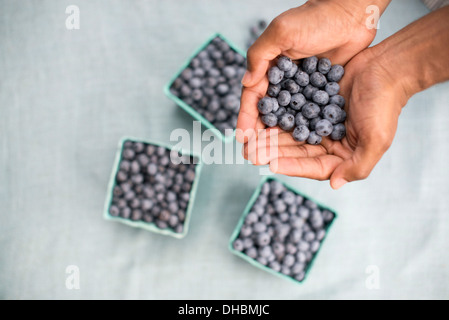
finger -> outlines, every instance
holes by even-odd
[[[248,159],[256,159],[252,164],[259,165],[265,165],[278,158],[302,158],[315,157],[320,156],[325,154],[325,150],[319,146],[315,145],[308,145],[306,144],[298,145],[298,142],[296,145],[286,146],[271,146],[259,148],[252,154],[248,155]]]
[[[374,167],[380,159],[382,155],[386,150],[384,152],[381,147],[373,146],[369,147],[358,147],[354,152],[352,156],[340,164],[335,170],[330,179],[331,187],[335,189],[339,189],[344,185],[349,182],[357,180],[362,180],[368,177]]]
[[[278,43],[278,39],[276,36],[275,28],[272,23],[267,28],[248,50],[247,55],[247,70],[242,80],[242,84],[246,87],[250,87],[254,86],[258,83],[265,77],[271,61],[281,54],[282,50]]]
[[[339,166],[343,160],[337,156],[329,155],[323,155],[318,157],[308,158],[279,158],[270,162],[270,170],[275,173],[287,175],[308,178],[318,180],[328,180],[335,168]]]
[[[236,140],[241,143],[245,143],[255,134],[254,130],[258,128],[262,128],[260,118],[258,124],[259,112],[257,106],[258,101],[263,98],[267,89],[269,80],[265,79],[259,83],[255,86],[250,88],[243,88],[242,92],[240,109],[238,117],[236,135]]]

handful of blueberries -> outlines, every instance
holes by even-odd
[[[245,65],[246,59],[239,53],[234,50],[224,40],[217,36],[201,51],[191,60],[187,68],[184,69],[171,85],[170,90],[172,93],[198,112],[201,115],[223,133],[231,133],[224,130],[228,129],[235,129],[240,108],[241,84],[240,82],[246,69]]]
[[[190,191],[196,176],[194,157],[181,156],[176,152],[180,163],[176,164],[171,161],[171,152],[175,152],[164,147],[136,141],[128,140],[124,142],[118,170],[116,174],[112,200],[109,209],[109,214],[114,217],[155,224],[158,229],[170,229],[176,233],[183,233],[187,209],[190,199]]]
[[[325,236],[327,229],[335,217],[334,213],[321,207],[313,201],[295,193],[276,180],[269,180],[262,185],[260,194],[244,220],[237,237],[232,243],[233,248],[237,251],[265,266],[301,282],[304,278],[307,270],[314,256],[318,251]]]
[[[269,69],[268,74],[269,85],[266,96],[258,102],[258,108],[263,123],[268,127],[279,126],[282,130],[291,131],[293,138],[297,141],[306,141],[310,144],[320,144],[323,137],[328,136],[333,140],[341,140],[346,134],[344,122],[347,116],[344,110],[345,100],[339,93],[340,87],[338,83],[344,75],[344,68],[340,65],[332,65],[330,60],[326,58],[319,59],[315,56],[300,60],[298,65],[287,56],[282,56],[277,59],[277,64]]]

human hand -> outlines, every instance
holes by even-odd
[[[244,149],[244,156],[255,164],[269,164],[272,172],[321,180],[330,179],[331,186],[337,189],[347,182],[366,178],[391,144],[396,131],[398,118],[402,108],[411,96],[437,83],[449,80],[449,61],[446,56],[449,49],[449,7],[445,7],[420,19],[373,47],[364,50],[352,59],[346,66],[345,75],[340,83],[342,95],[348,99],[345,108],[347,115],[346,125],[347,135],[340,141],[333,141],[324,137],[321,145],[316,146],[295,142],[290,133],[274,128],[263,130],[260,135],[251,139]]]
[[[258,100],[265,95],[268,85],[266,74],[272,60],[279,55],[285,55],[295,60],[315,55],[321,55],[330,59],[335,64],[344,64],[372,42],[376,33],[376,29],[369,29],[366,25],[366,7],[370,4],[377,4],[382,13],[391,0],[310,0],[302,6],[288,10],[275,18],[264,32],[249,49],[247,58],[248,70],[242,81],[244,87],[241,100],[241,107],[238,119],[236,137],[238,141],[244,143],[252,133],[253,129],[260,129],[265,127],[260,120],[257,105]]]
[[[295,141],[290,133],[274,128],[263,130],[259,136],[251,138],[244,148],[244,156],[254,164],[260,165],[270,164],[270,170],[275,173],[321,180],[329,179],[333,188],[338,189],[347,182],[366,178],[392,143],[396,131],[398,118],[402,108],[408,99],[400,83],[393,78],[385,66],[384,61],[373,54],[372,49],[366,49],[347,64],[345,75],[340,83],[343,97],[347,97],[346,107],[347,119],[345,124],[347,130],[346,137],[339,141],[334,141],[324,136],[321,145],[311,145]]]

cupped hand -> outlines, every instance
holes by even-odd
[[[258,100],[265,95],[268,85],[266,74],[271,62],[279,55],[285,55],[295,60],[316,55],[330,58],[333,64],[344,64],[359,52],[368,47],[375,37],[376,29],[368,29],[365,23],[366,15],[364,1],[356,1],[312,0],[299,7],[288,10],[277,17],[272,21],[265,31],[248,50],[247,61],[248,69],[242,81],[244,87],[242,92],[241,107],[238,119],[236,137],[239,142],[244,143],[254,133],[253,129],[257,130],[264,127],[260,120],[257,105]]]
[[[366,178],[392,143],[397,127],[397,123],[402,107],[406,104],[407,96],[400,82],[396,80],[387,66],[388,62],[373,54],[373,49],[369,48],[363,51],[351,60],[346,66],[346,72],[341,82],[342,95],[347,98],[345,109],[347,113],[347,119],[345,123],[347,131],[346,137],[339,141],[334,141],[324,136],[321,145],[310,145],[293,140],[290,132],[285,132],[277,128],[272,128],[265,130],[257,137],[251,139],[245,146],[244,153],[246,158],[258,165],[270,164],[270,170],[276,173],[320,180],[330,179],[331,186],[336,190],[348,182]]]

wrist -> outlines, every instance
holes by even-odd
[[[449,80],[449,59],[446,58],[449,51],[449,6],[428,15],[416,21],[370,49],[375,57],[379,64],[382,64],[391,77],[401,89],[404,95],[407,100],[416,93],[420,92],[437,83]]]

